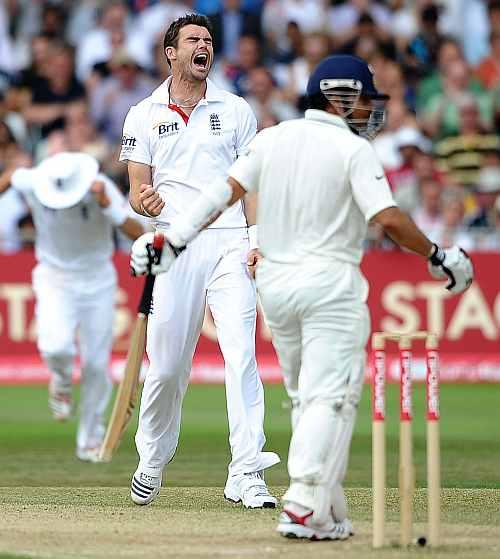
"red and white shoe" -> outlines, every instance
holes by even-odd
[[[54,420],[61,422],[67,421],[72,417],[73,411],[73,402],[71,390],[69,391],[63,391],[56,388],[55,384],[51,381],[49,385],[49,392],[48,403]]]
[[[277,528],[278,533],[285,537],[290,538],[308,539],[312,541],[325,540],[345,540],[354,535],[352,523],[347,519],[341,522],[336,522],[332,519],[327,523],[319,525],[313,524],[312,519],[313,511],[294,503],[287,503],[279,518],[279,522]]]

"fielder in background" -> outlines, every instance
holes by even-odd
[[[458,294],[471,284],[473,277],[472,262],[458,246],[443,250],[431,242],[395,204],[386,177],[369,141],[383,124],[383,104],[387,97],[376,90],[371,69],[362,59],[346,55],[334,55],[323,60],[310,77],[307,92],[310,108],[303,119],[285,122],[260,132],[244,155],[230,167],[228,183],[220,177],[206,188],[187,214],[179,215],[172,221],[167,237],[172,246],[165,245],[162,260],[155,272],[166,271],[174,260],[177,267],[182,261],[184,254],[175,259],[179,249],[188,243],[211,216],[238,200],[247,192],[257,192],[259,240],[263,257],[257,268],[257,284],[283,372],[285,385],[292,402],[293,431],[288,462],[290,485],[284,496],[284,510],[279,519],[278,532],[285,536],[312,539],[346,539],[353,533],[342,484],[346,473],[349,449],[364,378],[365,346],[370,329],[367,305],[368,285],[359,268],[367,223],[375,220],[398,245],[427,258],[432,276],[448,279],[447,290]],[[145,234],[133,244],[132,263],[137,273],[145,273],[148,263],[146,246],[153,238]]]
[[[206,302],[214,318],[218,340],[225,362],[226,393],[232,458],[224,491],[225,498],[250,508],[275,507],[277,501],[268,491],[262,471],[280,461],[275,453],[262,451],[265,441],[263,426],[264,412],[264,394],[255,359],[256,286],[245,265],[255,262],[255,245],[250,244],[243,204],[239,202],[224,213],[189,246],[169,274],[159,277],[154,289],[154,313],[149,317],[147,335],[147,352],[150,362],[142,393],[136,443],[140,462],[132,478],[131,498],[137,505],[149,504],[160,491],[164,467],[173,459],[179,439],[182,403],[188,384],[194,351],[200,334]],[[167,234],[172,220],[189,209],[205,184],[227,174],[227,170],[239,155],[246,152],[256,132],[256,120],[248,104],[241,98],[217,88],[207,77],[213,61],[213,48],[209,22],[204,16],[189,14],[173,22],[165,34],[164,49],[172,74],[152,95],[131,108],[124,124],[123,145],[120,160],[127,161],[131,187],[130,202],[137,213],[155,218],[157,229]],[[255,223],[249,207],[244,204],[249,223]]]
[[[131,239],[137,239],[145,230],[135,219],[128,217],[128,203],[116,185],[98,170],[98,162],[92,157],[83,153],[60,153],[42,161],[36,168],[7,169],[0,177],[0,193],[12,187],[22,194],[31,210],[36,230],[35,248],[37,264],[32,273],[33,288],[36,296],[37,340],[38,348],[52,375],[49,386],[49,406],[55,420],[62,421],[69,419],[73,413],[72,377],[76,348],[75,342],[77,330],[81,369],[80,417],[78,426],[76,455],[80,460],[96,462],[104,433],[103,417],[111,392],[111,382],[107,374],[112,344],[112,329],[117,278],[112,261],[113,246],[113,230],[116,226]]]

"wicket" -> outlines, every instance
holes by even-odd
[[[415,470],[413,462],[412,419],[412,383],[411,366],[413,341],[420,340],[425,342],[426,360],[427,479],[428,493],[428,543],[432,546],[439,546],[440,532],[440,453],[439,430],[439,380],[438,341],[437,335],[426,331],[419,331],[412,333],[404,334],[377,332],[372,335],[371,369],[372,373],[372,446],[373,490],[373,548],[381,548],[385,543],[385,503],[386,469],[385,422],[386,342],[397,342],[399,347],[400,377],[400,420],[399,465],[400,519],[400,546],[408,546],[412,540],[413,497],[415,486]]]

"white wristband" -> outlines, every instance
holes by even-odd
[[[248,227],[249,243],[249,248],[250,250],[257,249],[259,248],[258,237],[258,226],[256,225],[252,225]]]
[[[109,219],[114,226],[121,226],[125,222],[128,217],[128,211],[126,207],[111,203],[108,207],[102,209],[103,214]]]

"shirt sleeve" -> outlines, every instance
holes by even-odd
[[[249,104],[244,99],[240,98],[240,103],[238,111],[238,119],[235,144],[236,154],[238,157],[246,152],[249,144],[255,136],[257,131],[257,120]]]
[[[389,207],[397,206],[393,198],[390,187],[382,167],[372,146],[366,141],[360,149],[353,156],[350,163],[349,175],[352,192],[355,201],[367,221],[379,212]]]
[[[34,182],[36,179],[33,169],[18,168],[20,169],[15,170],[11,178],[11,187],[22,194],[26,194],[32,191]]]
[[[237,160],[233,163],[228,172],[228,175],[238,181],[247,192],[258,191],[265,149],[265,145],[269,131],[264,130],[258,133]]]
[[[141,118],[140,111],[137,106],[132,106],[129,111],[125,120],[123,128],[122,144],[119,161],[129,161],[151,165],[152,160],[149,145],[149,139],[144,126],[144,117]]]

